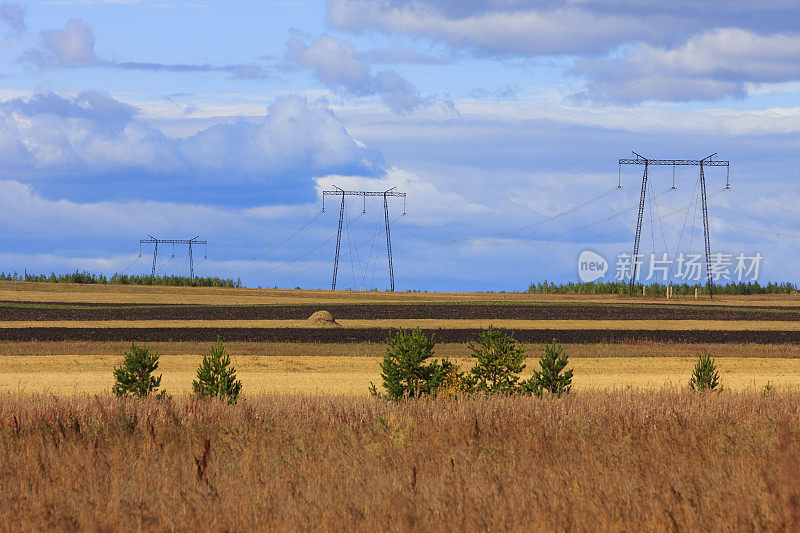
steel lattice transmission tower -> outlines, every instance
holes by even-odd
[[[361,196],[363,201],[362,213],[366,213],[366,197],[383,197],[385,220],[385,227],[387,243],[387,250],[390,286],[390,290],[394,292],[394,277],[392,257],[388,200],[389,197],[402,197],[404,200],[404,206],[403,215],[405,215],[405,203],[406,193],[396,192],[394,187],[386,191],[366,191],[344,190],[334,185],[335,190],[323,191],[323,200],[322,211],[325,212],[325,196],[341,196],[337,237],[332,279],[331,290],[335,290],[338,268],[345,203],[345,196]]]
[[[673,189],[674,187],[674,166],[700,166],[699,176],[701,189],[701,197],[704,231],[705,259],[707,278],[707,285],[710,298],[713,298],[713,281],[710,263],[710,243],[708,217],[706,187],[704,172],[704,166],[726,167],[726,188],[729,188],[729,161],[712,160],[716,153],[699,160],[675,159],[648,159],[633,151],[635,158],[619,158],[619,165],[644,165],[637,223],[632,260],[632,273],[630,281],[629,292],[632,296],[636,278],[638,262],[638,256],[648,176],[648,167],[652,165],[673,166]]]
[[[188,245],[188,254],[190,266],[190,279],[194,279],[193,250],[193,245],[204,245],[204,260],[207,256],[207,240],[198,240],[199,235],[191,239],[158,239],[149,234],[147,239],[141,239],[139,255],[141,258],[142,244],[154,244],[152,272],[152,276],[155,277],[156,273],[158,250],[159,243],[164,244],[173,244],[173,252],[172,257],[174,257],[174,245]]]

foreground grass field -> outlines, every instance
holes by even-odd
[[[365,397],[267,395],[233,406],[177,400],[120,401],[105,395],[58,399],[51,396],[1,395],[0,409],[0,522],[9,530],[73,529],[92,530],[456,530],[798,530],[800,517],[800,395],[793,393],[694,393],[664,390],[656,391],[577,392],[561,398],[476,398],[408,401],[396,405]]]

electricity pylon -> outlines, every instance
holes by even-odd
[[[729,183],[729,161],[715,161],[711,159],[716,153],[699,160],[675,159],[648,159],[633,151],[635,158],[619,158],[620,170],[622,165],[644,165],[637,223],[632,261],[632,273],[630,281],[629,292],[632,296],[636,278],[639,247],[644,209],[649,166],[654,165],[675,166],[700,166],[699,176],[701,188],[701,197],[704,231],[706,271],[707,275],[707,284],[710,298],[713,298],[713,281],[710,263],[710,243],[705,179],[704,174],[704,166],[726,166],[726,188],[730,188]]]
[[[173,258],[174,256],[174,245],[177,244],[181,245],[184,244],[188,245],[188,254],[190,266],[190,279],[194,279],[193,258],[193,245],[204,245],[204,260],[207,256],[207,240],[198,240],[199,235],[191,239],[160,239],[156,238],[151,235],[148,235],[149,239],[140,239],[140,251],[139,255],[141,258],[142,244],[154,243],[154,246],[152,272],[152,276],[155,277],[156,272],[158,249],[159,243],[164,244],[173,244]]]
[[[404,208],[403,213],[405,216],[405,201],[406,193],[394,191],[395,187],[385,191],[346,191],[334,185],[335,190],[323,191],[323,200],[322,211],[325,212],[324,196],[341,196],[337,237],[332,279],[331,290],[335,290],[338,268],[345,203],[345,196],[361,196],[363,201],[362,208],[362,213],[366,213],[366,197],[383,197],[387,246],[387,250],[390,286],[390,290],[394,292],[394,279],[391,244],[389,214],[388,201],[388,197],[402,197],[404,200]]]

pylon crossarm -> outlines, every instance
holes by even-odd
[[[623,158],[619,159],[619,165],[649,165],[672,166],[699,166],[701,163],[706,166],[710,166],[729,167],[730,161],[697,160],[675,159],[647,159],[643,157],[638,158]]]
[[[353,196],[376,197],[388,196],[395,197],[406,197],[406,193],[391,191],[354,191],[334,190],[329,191],[323,191],[323,196]]]

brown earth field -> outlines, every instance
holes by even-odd
[[[725,305],[641,304],[634,302],[608,304],[587,302],[581,303],[534,302],[525,304],[515,304],[484,302],[475,303],[423,304],[392,303],[388,304],[372,303],[347,304],[318,302],[301,305],[292,304],[250,305],[225,305],[123,304],[100,304],[88,302],[72,302],[0,301],[0,321],[125,320],[303,320],[319,309],[328,310],[336,319],[357,320],[395,319],[434,319],[447,320],[460,319],[539,320],[701,320],[770,321],[800,320],[800,308],[771,306],[746,307]]]
[[[229,342],[310,343],[382,343],[395,328],[419,325],[441,343],[461,343],[476,339],[478,330],[496,321],[494,325],[525,343],[542,343],[554,339],[570,344],[659,342],[663,343],[800,344],[800,297],[796,295],[733,297],[724,295],[713,300],[633,298],[610,295],[552,295],[467,293],[463,294],[304,291],[169,287],[110,286],[7,282],[0,284],[0,341],[27,342],[79,341],[206,342],[220,338]],[[304,321],[312,312],[325,309],[345,327],[316,327]]]
[[[30,342],[75,341],[121,341],[162,342],[213,341],[219,338],[231,342],[296,342],[321,343],[382,342],[396,330],[392,328],[259,328],[237,327],[228,328],[206,327],[131,328],[99,327],[27,327],[23,328],[0,328],[0,341]],[[800,343],[800,331],[744,330],[731,331],[719,330],[668,330],[536,329],[498,330],[514,335],[515,340],[527,343],[544,343],[555,339],[562,343],[618,343],[650,341],[654,342],[709,343],[746,343],[769,344]],[[438,342],[465,342],[477,340],[478,330],[469,328],[451,328],[447,329],[423,329],[424,334],[433,335]]]

